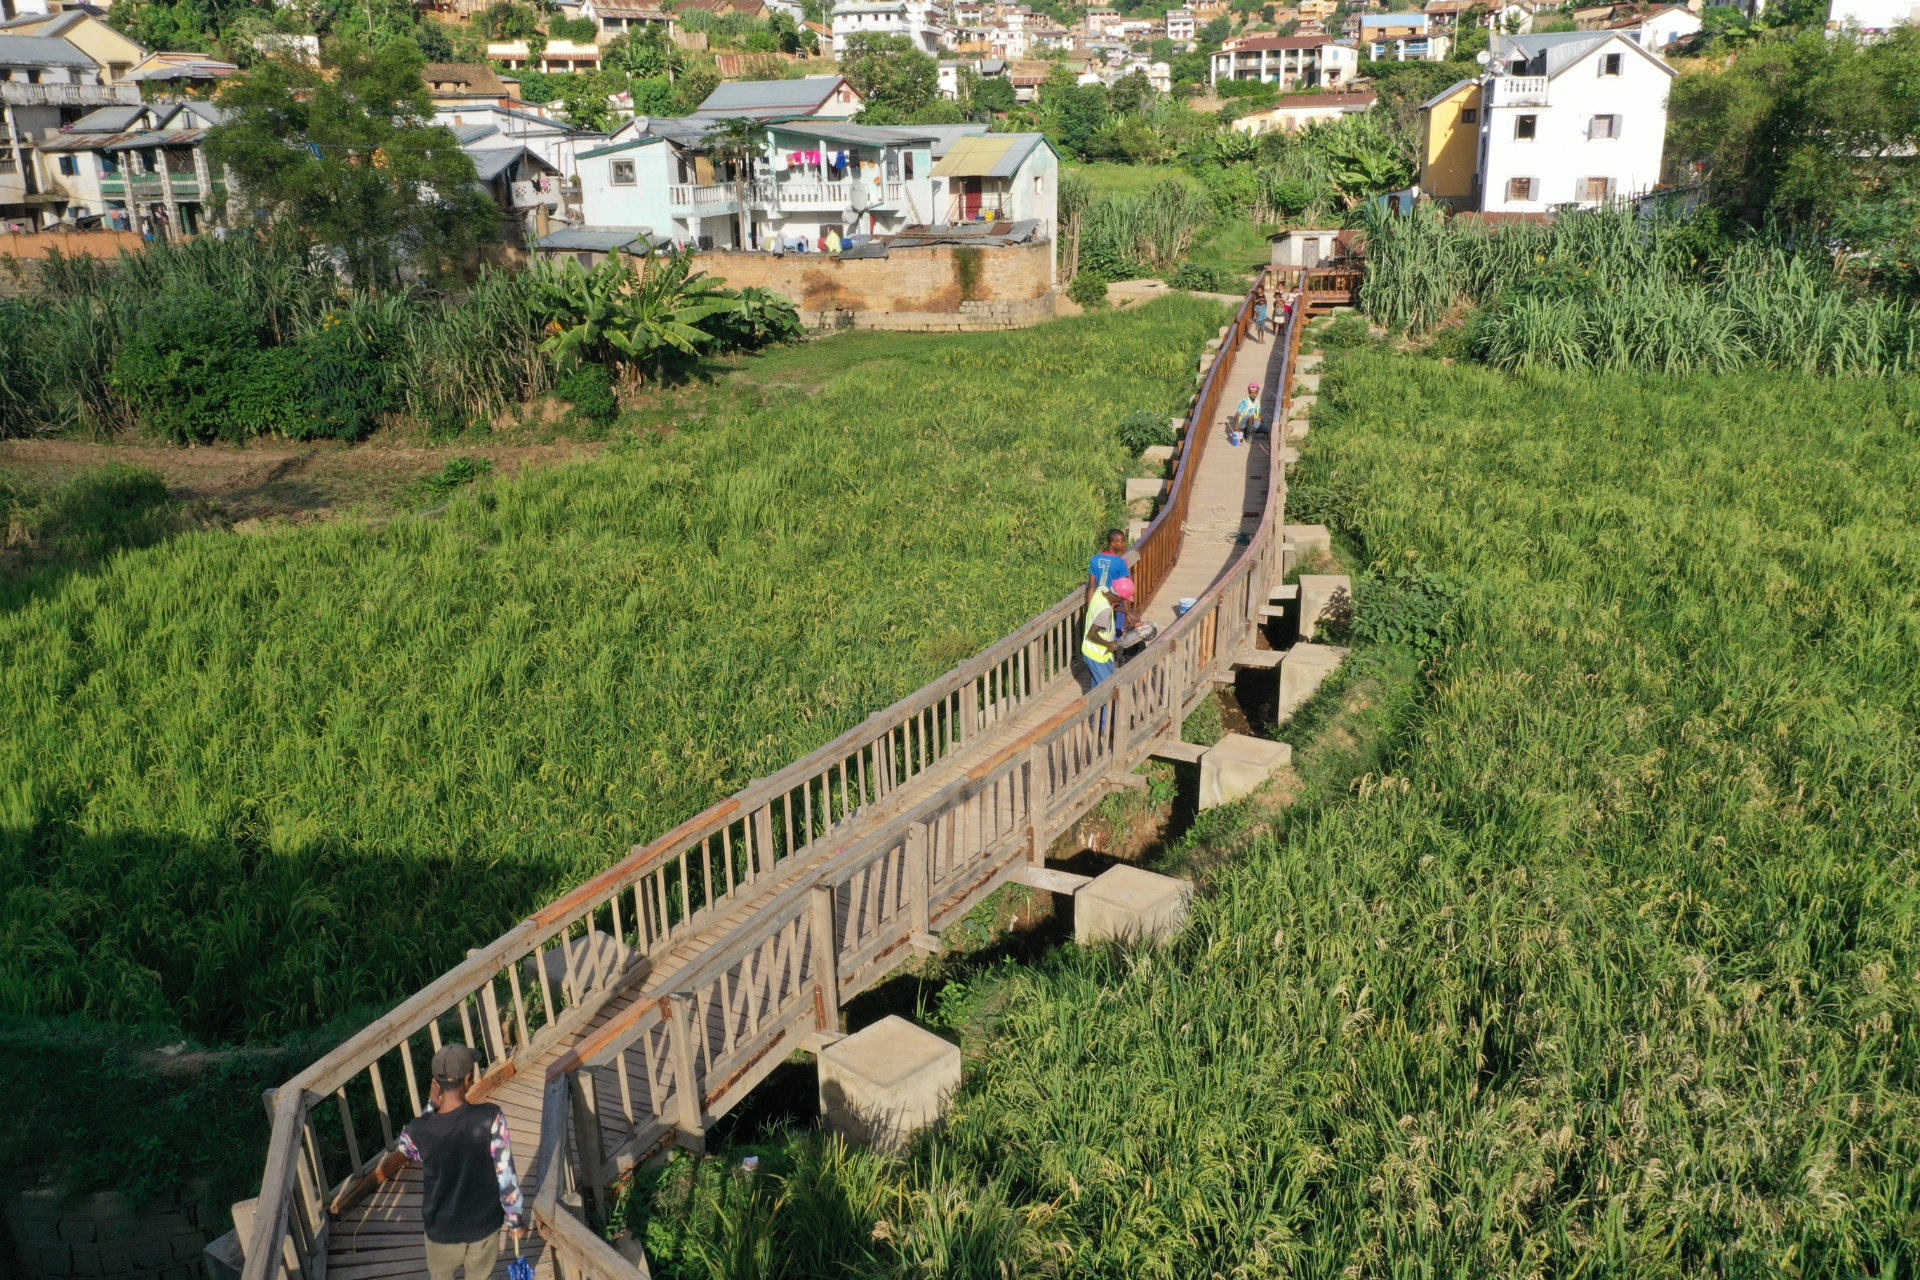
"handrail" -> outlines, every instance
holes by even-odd
[[[648,1059],[646,1124],[632,1114],[629,1139],[615,1161],[581,1160],[593,1178],[679,1132],[697,1139],[709,1109],[723,1110],[776,1064],[810,1022],[824,1030],[840,1000],[890,970],[923,937],[1044,853],[1049,817],[1140,759],[1205,693],[1207,672],[1247,639],[1264,597],[1226,615],[1221,604],[1271,554],[1272,502],[1237,568],[1100,689],[1011,739],[991,731],[1072,676],[1084,590],[1077,590],[979,655],[812,752],[673,828],[501,935],[287,1082],[274,1101],[275,1126],[243,1280],[320,1280],[330,1219],[366,1185],[398,1131],[386,1086],[398,1077],[414,1115],[424,1101],[414,1061],[456,1036],[475,1049],[484,1073],[477,1093],[499,1086],[632,986],[671,972],[673,996],[630,1008],[548,1068],[564,1075],[617,1059],[625,1096],[625,1046],[640,1036],[659,1037],[661,1057]],[[1144,601],[1162,584],[1179,556],[1187,507],[1221,393],[1251,319],[1250,293],[1196,396],[1166,502],[1131,555]],[[733,967],[779,952],[787,964],[749,1018],[720,987]],[[753,915],[674,965],[668,953],[750,888],[761,901]],[[568,1261],[603,1280],[632,1280],[577,1236],[588,1230],[563,1209],[546,1221],[579,1256]],[[338,1141],[323,1143],[314,1116],[329,1094],[339,1109]],[[906,788],[948,760],[959,766],[944,784],[916,798]],[[552,1190],[551,1128],[542,1131],[539,1186]],[[363,1160],[359,1133],[377,1113],[380,1137]],[[1276,418],[1284,425],[1292,345]],[[328,1152],[346,1155],[344,1176],[332,1176]]]

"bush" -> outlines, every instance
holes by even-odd
[[[1067,297],[1082,308],[1093,309],[1107,306],[1107,282],[1097,274],[1083,270],[1068,286]]]
[[[360,440],[375,430],[380,417],[394,407],[400,379],[396,366],[388,361],[387,353],[399,345],[399,322],[395,308],[358,298],[350,306],[333,311],[297,342],[297,361],[304,384],[304,420],[288,433],[308,437]]]
[[[1131,412],[1121,419],[1114,430],[1121,443],[1130,453],[1138,454],[1148,447],[1175,443],[1176,435],[1167,415],[1143,409]]]
[[[1403,568],[1388,578],[1367,576],[1356,581],[1349,636],[1359,643],[1402,645],[1424,656],[1442,651],[1453,630],[1455,604],[1460,594],[1459,588],[1447,579],[1431,573]]]
[[[1238,292],[1237,274],[1224,267],[1187,262],[1181,265],[1170,280],[1171,287],[1190,291],[1220,293]]]
[[[1320,336],[1323,345],[1336,348],[1352,348],[1366,345],[1371,337],[1367,319],[1356,313],[1349,313],[1335,318]]]
[[[250,433],[235,415],[234,394],[244,381],[251,385],[249,362],[259,350],[259,334],[235,304],[207,289],[185,289],[160,296],[140,310],[113,366],[110,384],[157,430],[176,443],[203,443],[219,438],[238,440]],[[247,408],[260,407],[249,399]]]
[[[576,413],[588,422],[598,426],[608,426],[618,417],[619,409],[607,368],[602,364],[588,362],[581,365],[557,384],[556,391],[560,398],[572,404]]]

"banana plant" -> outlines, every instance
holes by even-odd
[[[571,261],[558,268],[546,268],[537,284],[536,304],[546,323],[547,337],[540,347],[562,370],[582,361],[599,361],[619,366],[624,382],[637,382],[678,356],[696,357],[713,336],[697,325],[732,304],[716,280],[692,270],[691,252],[676,252],[663,257],[645,257],[637,271],[624,256],[616,255],[588,271]]]

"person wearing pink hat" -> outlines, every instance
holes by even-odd
[[[1114,675],[1117,669],[1117,654],[1122,633],[1119,616],[1122,607],[1133,602],[1135,595],[1133,580],[1129,577],[1113,580],[1104,590],[1098,591],[1087,609],[1083,633],[1082,654],[1091,675],[1091,687],[1096,687]]]

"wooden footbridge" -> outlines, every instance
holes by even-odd
[[[1161,623],[1160,635],[1090,694],[1075,673],[1085,594],[1080,589],[967,663],[772,776],[757,781],[645,846],[512,929],[267,1096],[274,1123],[262,1190],[251,1214],[235,1213],[247,1280],[382,1280],[425,1273],[417,1167],[383,1181],[380,1167],[401,1126],[424,1106],[426,1061],[446,1041],[473,1047],[485,1071],[474,1092],[507,1111],[538,1238],[528,1242],[543,1278],[640,1280],[646,1260],[616,1251],[586,1221],[620,1174],[675,1144],[700,1148],[706,1131],[795,1049],[815,1049],[838,1028],[839,1006],[918,954],[938,950],[940,932],[1009,880],[1050,886],[1043,859],[1051,839],[1178,737],[1183,719],[1250,654],[1282,567],[1284,431],[1300,317],[1282,334],[1252,341],[1249,296],[1204,371],[1165,503],[1132,554],[1144,615]],[[1275,435],[1235,449],[1220,428],[1248,382],[1261,382]],[[1174,601],[1189,596],[1198,604],[1175,621]]]

